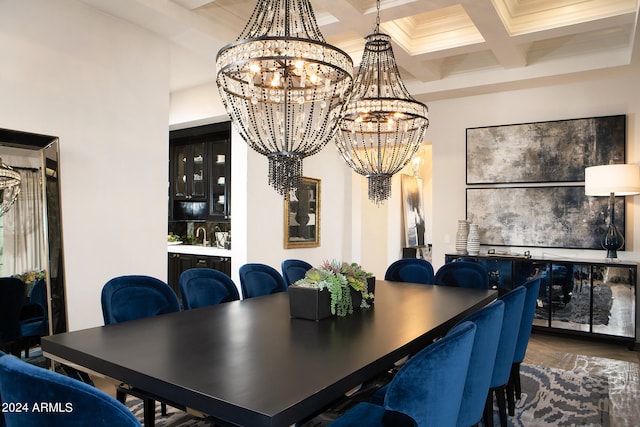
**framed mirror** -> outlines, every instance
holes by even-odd
[[[316,247],[320,246],[320,203],[321,183],[319,179],[302,177],[299,186],[297,190],[293,190],[285,196],[284,209],[284,248],[303,248]]]
[[[26,303],[44,305],[44,313],[47,320],[36,335],[23,335],[19,345],[28,357],[28,348],[37,345],[41,335],[56,334],[67,330],[66,302],[64,277],[59,180],[59,142],[57,137],[0,128],[0,156],[7,165],[19,172],[21,177],[20,190],[18,197],[7,213],[0,217],[0,277],[18,276],[27,284]],[[38,296],[35,295],[36,282],[43,280],[46,291],[38,291]]]

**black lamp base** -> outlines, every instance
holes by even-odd
[[[616,224],[610,224],[605,234],[602,238],[601,243],[602,247],[607,250],[606,259],[613,259],[617,258],[617,250],[621,248],[624,244],[624,238],[615,225]]]

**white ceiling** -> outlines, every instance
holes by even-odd
[[[424,102],[431,100],[523,87],[589,78],[602,74],[640,72],[639,0],[381,0],[381,30],[392,37],[395,56],[405,83],[412,95]],[[257,0],[81,0],[86,4],[129,21],[160,35],[173,43],[171,77],[171,90],[176,91],[215,81],[215,57],[220,48],[236,39],[246,23]],[[315,15],[326,40],[350,54],[355,64],[359,63],[364,44],[364,37],[373,32],[376,19],[376,0],[312,0]]]

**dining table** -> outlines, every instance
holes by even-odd
[[[482,290],[378,280],[375,287],[375,301],[370,308],[356,308],[353,314],[343,317],[332,317],[318,321],[294,318],[290,316],[288,292],[284,292],[105,326],[73,331],[42,338],[43,354],[52,360],[144,390],[201,414],[206,414],[221,424],[254,427],[277,427],[290,426],[310,418],[354,388],[393,367],[395,362],[424,348],[470,314],[497,298],[496,290]]]

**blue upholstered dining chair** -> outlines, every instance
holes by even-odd
[[[272,267],[264,264],[256,263],[248,263],[240,267],[239,273],[241,284],[241,288],[243,299],[251,298],[281,292],[285,292],[287,288],[286,282],[280,273]]]
[[[522,285],[526,288],[526,292],[520,325],[509,379],[507,387],[507,397],[508,413],[513,416],[515,412],[514,400],[519,400],[521,396],[520,366],[525,357],[531,333],[541,281],[539,278],[529,280]]]
[[[104,322],[107,325],[181,311],[179,302],[175,293],[168,284],[158,279],[149,276],[139,275],[126,275],[111,279],[103,286],[101,300]],[[116,387],[116,397],[120,402],[125,403],[127,393],[136,396],[142,399],[144,403],[144,426],[154,426],[155,414],[155,398],[144,391],[121,384]],[[166,415],[166,404],[162,402],[162,414]],[[181,407],[170,402],[171,406]]]
[[[20,321],[23,347],[25,351],[25,357],[29,357],[29,350],[31,346],[39,344],[40,337],[48,335],[49,331],[48,316],[48,308],[46,282],[44,278],[40,278],[35,283],[30,294],[29,301],[23,305],[21,312]]]
[[[293,259],[288,259],[281,262],[282,275],[287,285],[290,286],[297,281],[305,276],[306,272],[312,268],[312,265],[303,260]]]
[[[140,423],[128,408],[107,394],[92,386],[57,373],[30,364],[10,355],[0,356],[0,395],[4,401],[27,406],[28,411],[8,411],[4,414],[7,427],[41,426],[56,427],[78,426],[107,427],[117,426],[121,427],[136,426],[140,427]],[[35,411],[36,405],[58,405],[53,410]]]
[[[485,267],[478,263],[469,261],[456,261],[442,265],[435,274],[434,284],[438,285],[453,286],[468,288],[485,289],[489,289],[489,278],[488,273]]]
[[[102,288],[101,301],[105,325],[155,316],[156,315],[180,311],[179,301],[175,293],[167,284],[160,280],[149,276],[137,275],[127,275],[110,279]]]
[[[331,424],[332,427],[359,426],[364,427],[394,425],[387,423],[388,411],[395,411],[409,416],[420,426],[455,426],[461,405],[466,376],[477,326],[471,322],[463,322],[455,327],[443,338],[431,344],[408,360],[402,367],[387,386],[383,406],[368,402],[359,403]]]
[[[20,355],[20,350],[19,345],[21,337],[20,314],[25,300],[26,286],[24,282],[18,278],[10,277],[2,277],[0,280],[0,347],[13,354]]]
[[[392,263],[387,269],[385,273],[385,280],[406,282],[426,284],[433,284],[434,276],[434,272],[432,264],[424,259],[416,258],[403,258]]]
[[[463,394],[463,398],[457,422],[457,427],[467,427],[475,425],[482,421],[486,400],[489,390],[495,362],[504,314],[504,301],[497,300],[469,316],[464,320],[473,322],[477,327]]]
[[[183,308],[186,310],[228,302],[236,300],[239,300],[239,293],[235,284],[229,276],[222,272],[217,270],[205,268],[192,268],[181,273],[179,280],[179,285],[183,303]]]
[[[523,286],[519,286],[498,298],[504,302],[504,313],[497,352],[494,365],[490,387],[486,402],[483,418],[483,423],[485,427],[493,427],[493,396],[495,395],[498,404],[500,423],[502,427],[507,427],[506,388],[510,375],[524,304],[526,290]]]

